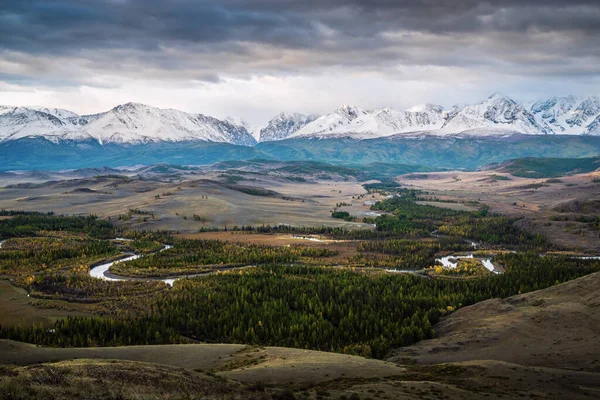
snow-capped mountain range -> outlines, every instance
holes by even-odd
[[[30,137],[44,137],[55,142],[63,140],[96,140],[100,143],[132,144],[137,143],[195,141],[222,142],[249,146],[257,142],[244,126],[200,114],[192,114],[172,109],[161,109],[137,103],[126,103],[103,113],[81,116],[65,110],[33,107],[12,107],[0,106],[0,141],[7,141]]]
[[[494,94],[483,101],[473,105],[457,105],[448,110],[438,105],[427,104],[404,110],[384,108],[367,111],[355,106],[342,106],[330,114],[324,115],[295,132],[291,137],[306,137],[351,136],[363,139],[403,134],[407,136],[425,135],[444,136],[491,136],[517,134],[548,135],[555,134],[572,134],[577,135],[600,134],[600,97],[578,98],[572,96],[552,99],[527,105],[519,103],[505,96]]]
[[[366,110],[356,106],[343,106],[324,116],[281,113],[262,126],[250,124],[230,118],[223,120],[200,114],[194,114],[172,109],[161,109],[137,103],[127,103],[102,113],[90,115],[78,115],[70,111],[53,108],[0,106],[0,142],[33,137],[43,137],[53,142],[95,140],[100,143],[133,144],[159,142],[205,141],[251,146],[259,142],[299,138],[351,137],[357,139],[375,138],[396,135],[410,137],[421,136],[454,137],[458,136],[477,137],[519,134],[542,135],[600,135],[600,98],[595,96],[586,98],[571,96],[553,98],[529,104],[521,104],[505,96],[495,94],[475,105],[457,105],[447,110],[438,105],[428,104],[417,106],[404,110],[385,108]]]
[[[332,113],[318,118],[295,132],[291,137],[305,137],[350,136],[360,139],[389,136],[394,134],[419,131],[432,131],[439,130],[444,124],[444,114],[442,106],[428,105],[419,106],[407,111],[384,108],[367,111],[355,106],[343,105]]]

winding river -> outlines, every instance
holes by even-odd
[[[165,279],[153,279],[137,278],[120,276],[113,274],[111,274],[109,270],[112,265],[119,263],[134,260],[145,256],[141,254],[133,254],[129,256],[121,259],[106,263],[95,266],[90,269],[90,276],[101,279],[109,281],[137,280],[144,280],[149,281],[156,280],[160,280],[166,283],[171,286],[177,278]],[[161,252],[173,247],[170,245],[166,245],[158,251]],[[122,238],[118,238],[115,240],[123,240]]]
[[[451,255],[435,259],[439,262],[445,267],[448,268],[457,268],[459,259],[475,259],[474,255],[470,253],[466,255],[459,256],[455,255]],[[501,273],[503,271],[498,270],[492,262],[490,258],[484,258],[480,260],[483,266],[491,272],[497,274]],[[585,260],[600,260],[600,256],[577,256],[569,255],[568,258],[578,259]],[[551,255],[545,254],[539,254],[540,257],[545,257]]]
[[[217,271],[183,275],[175,277],[165,278],[142,278],[121,276],[110,273],[109,269],[113,265],[117,263],[133,260],[144,257],[144,254],[131,254],[126,257],[110,262],[97,265],[91,268],[89,272],[90,276],[108,281],[125,281],[129,280],[150,281],[161,281],[172,287],[176,280],[201,276],[207,276]],[[451,255],[435,259],[447,268],[457,268],[459,259],[474,259],[475,257],[471,252],[466,255]],[[485,258],[480,260],[483,266],[491,272],[497,274],[502,273],[495,266],[490,258]],[[415,273],[416,270],[390,269],[384,270],[389,273]],[[585,260],[600,260],[600,256],[572,256],[570,257]],[[217,270],[224,271],[236,269],[254,267],[252,266],[247,266],[243,267],[227,267]],[[293,237],[322,242],[322,240],[310,237],[304,237]],[[165,251],[173,247],[170,245],[165,245],[159,252]],[[132,239],[117,238],[114,240],[123,241],[129,241]],[[479,247],[476,242],[469,242],[475,248]],[[434,231],[431,236],[437,237],[441,237]],[[5,241],[0,241],[0,250]],[[540,256],[545,256],[541,253]]]
[[[473,253],[469,253],[463,256],[459,256],[451,255],[435,259],[436,262],[440,262],[445,268],[450,268],[452,269],[457,268],[459,259],[473,259],[474,257]],[[495,266],[492,262],[490,258],[485,259],[481,259],[482,265],[492,273],[498,274],[502,271],[497,270]],[[474,241],[470,240],[466,240],[474,249],[478,248],[480,244]],[[440,238],[444,235],[439,234],[437,230],[430,233],[431,236]]]
[[[444,257],[438,258],[435,260],[439,262],[446,268],[450,268],[452,269],[457,268],[459,259],[474,259],[474,255],[470,253],[464,256],[451,255]],[[490,259],[482,259],[481,262],[483,266],[491,272],[496,274],[500,273]]]
[[[129,254],[128,256],[114,261],[94,266],[90,270],[90,276],[108,281],[162,281],[172,287],[176,280],[201,276],[207,276],[216,272],[253,267],[252,265],[240,267],[225,267],[214,271],[192,274],[188,274],[167,278],[144,278],[121,276],[110,273],[109,268],[117,263],[124,262],[137,259],[146,256],[142,254]],[[465,255],[450,255],[438,258],[434,261],[440,262],[445,268],[457,268],[459,259],[476,259],[472,253],[468,253]],[[494,274],[498,274],[503,271],[497,269],[490,258],[479,259],[484,267]],[[389,273],[413,273],[417,272],[416,270],[394,269],[384,269]],[[572,256],[570,257],[586,260],[600,260],[600,256]],[[320,242],[324,242],[324,240],[303,236],[295,236],[296,239],[302,239]],[[475,242],[468,241],[474,249],[478,248],[479,244]],[[165,251],[173,247],[170,245],[165,245],[159,252]],[[442,237],[435,230],[431,236],[438,237]],[[125,241],[129,241],[130,239],[117,238],[114,240]],[[0,249],[2,246],[3,241],[0,241]],[[539,256],[545,256],[543,253]]]
[[[190,274],[185,274],[168,278],[150,278],[130,277],[113,274],[109,270],[111,266],[117,263],[133,260],[146,256],[142,254],[132,254],[124,258],[92,267],[89,272],[92,277],[109,281],[144,281],[148,282],[153,281],[161,281],[166,283],[167,285],[172,286],[176,280],[202,276],[206,276],[218,272],[254,267],[253,265],[237,267],[223,267],[213,271]],[[159,252],[165,251],[173,247],[170,245],[165,245]],[[125,239],[118,238],[115,240],[123,240]]]

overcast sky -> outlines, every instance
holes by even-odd
[[[236,116],[256,123],[283,111],[327,113],[341,104],[355,104],[367,108],[386,106],[404,108],[427,101],[448,105],[478,101],[497,90],[519,100],[531,100],[554,95],[600,95],[600,1],[596,0],[258,0],[9,0],[0,2],[0,104],[56,106],[82,113],[102,112],[120,103],[136,101],[164,108],[170,107],[219,117]]]

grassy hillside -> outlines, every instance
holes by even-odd
[[[354,400],[379,399],[450,399],[473,400],[484,398],[551,398],[592,399],[600,386],[597,373],[591,372],[528,366],[491,360],[483,360],[455,363],[422,365],[413,363],[404,365],[352,356],[273,347],[245,347],[241,349],[228,349],[229,353],[218,356],[207,345],[151,346],[136,348],[137,354],[125,351],[130,348],[63,349],[35,348],[20,343],[0,341],[0,349],[20,349],[12,353],[22,357],[15,365],[0,366],[0,392],[4,398],[19,399],[71,399],[75,398],[98,399],[244,399],[299,400],[350,399]],[[193,365],[187,362],[178,363],[172,353],[185,354],[183,360],[197,358]],[[145,352],[152,363],[138,361]],[[37,358],[28,357],[27,351],[33,350]],[[124,350],[115,359],[110,357],[120,350]],[[97,352],[93,359],[83,354]]]
[[[3,398],[10,399],[71,399],[75,398],[96,399],[172,399],[199,398],[222,399],[268,399],[265,393],[254,393],[245,386],[223,380],[200,372],[162,365],[127,361],[81,359],[45,364],[39,364],[23,367],[1,367],[0,374],[5,376],[0,380],[0,393]]]
[[[506,172],[510,173],[515,176],[531,178],[549,178],[595,171],[596,169],[600,168],[600,157],[580,158],[538,158],[528,157],[511,161],[502,169]]]
[[[485,359],[496,360],[524,365],[594,372],[600,372],[600,343],[595,337],[600,328],[597,289],[600,285],[600,273],[595,273],[549,288],[503,299],[491,299],[460,309],[435,326],[438,338],[423,341],[409,347],[398,349],[389,359],[399,361],[409,358],[421,363],[460,362]]]

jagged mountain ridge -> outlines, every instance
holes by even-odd
[[[293,137],[323,137],[350,136],[361,139],[390,136],[397,134],[448,136],[462,135],[471,136],[492,136],[516,133],[527,134],[552,134],[557,133],[544,121],[538,121],[526,107],[505,96],[495,94],[475,105],[455,106],[449,110],[444,110],[443,106],[427,104],[404,110],[385,108],[366,111],[354,106],[343,106],[332,113],[321,117],[294,134]]]
[[[201,141],[253,146],[258,142],[274,141],[286,139],[350,137],[354,139],[367,139],[397,135],[409,137],[424,136],[451,137],[461,136],[478,137],[518,134],[547,135],[600,135],[600,98],[596,96],[584,98],[574,96],[556,97],[529,104],[521,104],[506,96],[495,94],[474,105],[458,105],[448,109],[432,104],[426,104],[403,110],[388,108],[366,110],[356,106],[341,106],[333,112],[322,116],[293,113],[281,113],[265,124],[251,124],[231,118],[223,120],[200,114],[194,114],[172,109],[161,109],[137,103],[129,103],[117,106],[106,112],[90,115],[78,115],[70,111],[53,108],[0,106],[0,142],[35,137],[43,137],[54,142],[95,140],[100,143],[132,144],[170,142]]]
[[[310,115],[306,115],[298,113],[287,114],[282,112],[268,122],[266,126],[260,130],[259,141],[261,142],[279,140],[285,139],[296,133],[300,129],[316,120],[319,116],[314,114]]]
[[[443,109],[436,105],[425,105],[405,111],[388,108],[384,108],[367,111],[355,106],[344,105],[330,114],[322,116],[295,133],[292,137],[323,136],[350,136],[360,139],[389,136],[398,133],[440,129],[443,122]]]
[[[591,135],[600,134],[600,101],[599,97],[579,98],[572,96],[556,98],[530,104],[521,104],[506,96],[495,94],[475,105],[457,105],[446,111],[442,106],[428,104],[403,110],[384,108],[366,111],[354,106],[343,106],[331,113],[321,117],[292,135],[293,138],[319,137],[349,137],[363,139],[396,135],[419,136],[464,136],[477,137],[519,134],[550,135],[554,134]]]
[[[79,141],[86,140],[95,140],[101,143],[115,143],[124,144],[158,142],[204,141],[219,142],[250,146],[257,143],[245,127],[200,114],[192,114],[172,109],[161,109],[137,103],[127,103],[102,113],[82,116],[63,110],[37,108],[0,106],[0,142],[30,137],[43,137],[52,141],[71,140]]]
[[[440,130],[443,133],[467,133],[477,131],[477,135],[485,135],[485,129],[489,129],[492,135],[496,131],[502,131],[529,134],[552,134],[553,132],[545,122],[538,122],[533,115],[526,107],[507,97],[498,94],[494,94],[478,104],[465,106],[461,108],[456,108],[445,116],[445,121]]]
[[[573,96],[566,96],[564,97],[554,97],[550,99],[533,103],[531,107],[531,111],[535,116],[537,121],[545,121],[556,133],[569,134],[579,134],[583,133],[594,134],[600,133],[597,129],[600,122],[600,97],[594,96],[584,98]]]

